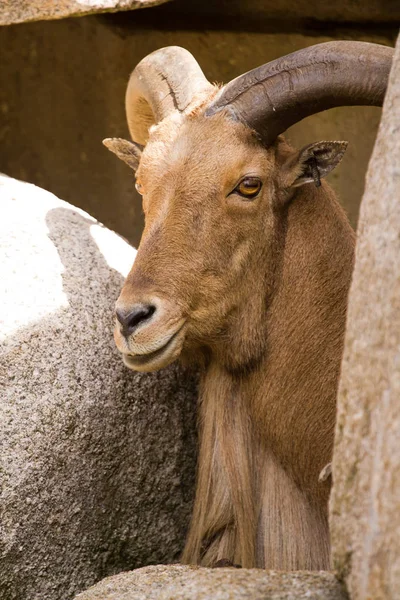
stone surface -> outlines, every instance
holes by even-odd
[[[75,600],[230,600],[236,599],[245,600],[346,600],[346,596],[341,585],[330,572],[290,572],[266,571],[255,569],[220,568],[214,569],[176,565],[170,566],[152,566],[121,574],[106,579],[90,589],[77,596]]]
[[[399,598],[400,590],[400,290],[400,46],[399,39],[395,56],[378,136],[368,170],[366,188],[361,209],[354,275],[349,298],[348,321],[339,393],[338,417],[333,468],[334,487],[331,502],[331,523],[334,563],[339,575],[346,580],[352,599],[394,600]]]
[[[191,508],[195,469],[195,418],[196,406],[193,377],[174,367],[152,374],[137,374],[125,368],[112,340],[113,307],[125,274],[136,253],[127,243],[86,214],[37,187],[0,176],[1,217],[0,314],[1,349],[0,376],[0,600],[67,600],[107,575],[151,563],[178,561],[183,544]]]
[[[152,24],[142,18],[146,10],[116,15],[93,16],[59,21],[33,23],[0,28],[0,45],[2,56],[0,63],[0,165],[5,172],[19,179],[28,180],[79,206],[137,245],[142,229],[141,199],[134,190],[134,180],[130,169],[105,149],[101,142],[103,138],[113,136],[128,136],[124,107],[125,91],[130,72],[145,55],[160,47],[177,44],[192,52],[211,81],[228,81],[240,74],[267,61],[309,45],[330,40],[330,36],[318,34],[245,32],[212,30],[214,20],[204,23],[204,31],[179,30],[171,23],[161,30],[164,21],[154,19]],[[374,142],[381,110],[374,107],[348,107],[324,112],[303,121],[289,131],[289,137],[298,147],[319,140],[349,140],[349,146],[342,164],[329,177],[353,223],[357,220],[359,202],[363,191],[366,168]],[[379,35],[370,30],[368,35],[353,31],[353,37],[393,45],[392,38]],[[148,10],[150,17],[158,8]],[[230,26],[232,20],[226,19],[226,27]],[[165,9],[175,6],[172,1]]]
[[[73,16],[79,16],[93,13],[112,12],[122,10],[130,10],[154,6],[170,0],[44,0],[2,0],[0,7],[0,25],[6,25],[17,23],[46,19],[58,19]]]

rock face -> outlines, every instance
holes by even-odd
[[[331,522],[334,562],[340,576],[346,580],[352,599],[398,599],[400,587],[400,348],[400,131],[400,41],[398,41],[380,128],[368,171],[365,193],[361,207],[355,269],[350,293],[345,348],[339,394],[338,418],[333,468],[334,487],[331,502]]]
[[[107,575],[156,562],[178,561],[190,515],[195,471],[195,386],[192,375],[175,367],[153,374],[135,374],[124,366],[112,341],[113,307],[126,272],[136,253],[127,243],[86,214],[37,187],[0,176],[1,215],[0,222],[1,237],[0,322],[1,337],[0,398],[0,600],[67,600]]]
[[[58,19],[66,17],[86,15],[92,13],[112,12],[122,10],[130,10],[158,5],[169,0],[44,0],[2,0],[0,8],[0,25],[5,25],[29,21],[46,19]]]
[[[231,600],[310,600],[346,600],[346,596],[341,585],[330,572],[282,572],[253,569],[220,568],[214,569],[176,565],[170,566],[151,566],[108,578],[85,592],[77,596],[75,600]]]

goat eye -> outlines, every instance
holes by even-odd
[[[243,197],[248,199],[252,199],[256,197],[260,191],[262,186],[262,182],[258,178],[254,177],[246,177],[237,185],[234,191]]]
[[[143,195],[143,189],[142,185],[138,182],[136,182],[135,185],[135,187],[137,191],[140,195]]]

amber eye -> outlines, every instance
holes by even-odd
[[[135,187],[137,191],[140,195],[143,195],[143,189],[142,185],[138,182],[136,182],[135,185]]]
[[[262,186],[262,182],[256,177],[246,177],[237,185],[234,191],[243,197],[248,199],[252,199],[256,197],[260,191]]]

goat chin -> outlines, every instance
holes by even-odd
[[[173,334],[163,346],[154,351],[144,354],[139,354],[123,353],[122,357],[125,365],[131,369],[140,372],[149,372],[161,369],[167,366],[176,360],[179,356],[181,352],[185,334],[182,326],[177,332]]]

